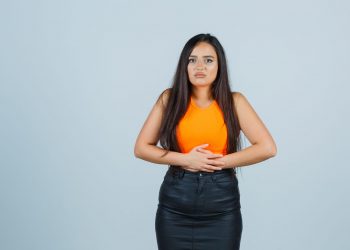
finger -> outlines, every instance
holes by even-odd
[[[213,171],[217,171],[222,170],[222,168],[213,167],[209,168],[209,169]]]
[[[211,155],[211,157],[221,157],[224,155],[220,154],[214,154],[212,151],[201,148],[198,148],[197,151],[200,152],[206,153]]]
[[[218,166],[208,165],[209,167],[207,169],[215,171],[216,170],[222,170],[222,168]]]
[[[201,148],[207,147],[209,144],[204,144],[197,146],[196,149]]]
[[[217,166],[221,167],[219,166],[223,166],[226,164],[224,162],[215,160],[209,160],[211,161],[207,162],[208,164]]]
[[[187,169],[188,171],[193,172],[197,172],[198,170],[191,169]]]
[[[222,168],[220,167],[218,167],[210,165],[206,164],[208,165],[205,165],[205,171],[212,172],[216,171],[217,170],[222,170]]]
[[[222,166],[221,165],[217,165],[207,164],[209,165],[211,169],[216,170],[222,170]]]
[[[201,170],[202,171],[210,172],[214,172],[215,171],[210,168],[213,166],[209,165],[207,165],[207,164],[203,166]]]
[[[212,154],[206,157],[209,158],[216,158],[224,156],[221,154]]]
[[[196,169],[188,168],[184,168],[184,169],[189,171],[192,172],[197,172],[197,170]]]
[[[211,154],[213,153],[209,150],[206,150],[202,148],[198,148],[197,151],[199,152],[208,153],[206,154]]]

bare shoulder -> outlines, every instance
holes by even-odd
[[[242,117],[242,116],[253,115],[257,116],[257,114],[247,97],[241,92],[237,91],[233,92],[232,93],[233,99],[235,107],[236,110],[238,115]]]
[[[247,100],[245,96],[243,95],[244,94],[238,91],[235,91],[230,93],[232,93],[233,100],[236,107],[237,109],[237,105],[238,106],[240,102]]]

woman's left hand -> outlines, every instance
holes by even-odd
[[[223,169],[227,167],[226,159],[225,155],[223,156],[219,156],[215,158],[212,159],[217,159],[223,162],[224,162],[225,165],[221,166],[222,169],[223,167]],[[201,148],[198,148],[197,151],[203,153],[209,154],[213,154],[213,152],[209,150]]]

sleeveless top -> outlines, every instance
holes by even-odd
[[[203,144],[210,144],[203,149],[209,150],[213,153],[220,153],[226,156],[227,136],[227,130],[222,111],[215,99],[208,107],[202,108],[197,106],[191,95],[190,104],[189,104],[185,114],[178,123],[176,129],[176,136],[178,144],[182,153],[187,153],[191,151],[193,147]]]

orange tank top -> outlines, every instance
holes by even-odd
[[[191,95],[190,104],[187,109],[185,114],[179,122],[176,128],[176,136],[180,149],[182,153],[187,153],[192,150],[193,147],[203,144],[210,144],[203,149],[209,150],[213,153],[220,153],[226,156],[227,136],[227,129],[221,109],[215,99],[208,107],[202,108],[197,106]]]

